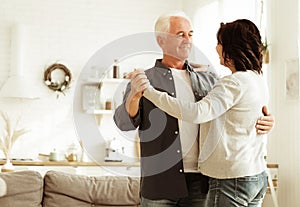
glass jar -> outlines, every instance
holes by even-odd
[[[70,162],[75,162],[80,161],[79,156],[79,152],[78,148],[75,143],[74,143],[70,145],[67,150],[66,159]]]
[[[112,110],[112,99],[107,99],[105,103],[105,109],[108,110]]]

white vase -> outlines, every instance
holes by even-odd
[[[10,160],[11,159],[7,159],[5,164],[2,166],[1,171],[2,172],[14,172],[15,169],[13,165]]]

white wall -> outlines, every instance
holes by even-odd
[[[77,138],[72,119],[72,113],[73,95],[77,77],[88,60],[98,49],[112,41],[123,36],[136,33],[153,31],[154,23],[159,14],[171,10],[177,10],[181,8],[181,0],[150,0],[132,0],[128,1],[122,0],[53,0],[49,1],[43,0],[0,0],[0,88],[9,75],[11,49],[10,51],[11,27],[16,23],[24,24],[28,33],[24,39],[26,43],[23,51],[24,57],[23,70],[32,80],[37,82],[36,86],[41,88],[45,96],[38,100],[30,101],[31,100],[0,99],[0,110],[8,113],[13,122],[21,115],[20,127],[24,127],[31,130],[17,141],[13,149],[12,157],[27,158],[35,158],[40,153],[49,153],[53,148],[64,149]],[[56,61],[63,63],[71,70],[74,78],[71,90],[67,91],[66,97],[62,95],[57,99],[55,94],[46,87],[42,81],[45,68]],[[2,134],[2,126],[0,121],[0,134]]]
[[[298,8],[298,0],[291,0],[287,1],[279,0],[268,0],[268,27],[267,31],[271,46],[271,61],[268,70],[271,96],[270,108],[276,119],[276,125],[269,137],[268,152],[268,159],[270,163],[279,163],[279,183],[280,187],[279,192],[279,202],[280,206],[296,207],[300,206],[299,192],[300,176],[300,153],[299,149],[300,145],[300,129],[299,125],[300,109],[300,100],[292,101],[285,100],[284,90],[285,86],[285,61],[291,59],[298,58],[298,18],[299,13]]]

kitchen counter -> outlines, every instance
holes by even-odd
[[[119,162],[114,161],[106,162],[80,162],[58,161],[47,161],[31,160],[25,159],[27,160],[12,160],[11,162],[14,167],[13,171],[29,170],[33,170],[38,172],[42,175],[51,170],[64,172],[74,174],[78,174],[94,176],[105,176],[105,175],[109,176],[111,175],[116,176],[120,175],[125,176],[134,176],[132,177],[140,176],[140,166],[139,162]],[[6,160],[0,160],[0,169],[5,164]]]
[[[139,167],[141,163],[137,162],[79,162],[59,161],[12,161],[12,164],[16,166],[115,166],[134,167]],[[273,168],[278,168],[278,164],[267,164],[267,167],[272,169]],[[0,165],[1,165],[5,164],[5,161],[3,159],[1,162],[0,160]]]
[[[12,164],[15,166],[76,166],[111,166],[130,167],[139,167],[139,162],[77,162],[59,161],[12,161]],[[0,161],[0,165],[6,164],[5,163],[5,161]]]
[[[102,175],[119,175],[136,176],[140,176],[140,162],[118,162],[114,161],[106,162],[80,162],[58,161],[48,161],[30,160],[12,160],[12,163],[15,168],[15,171],[22,170],[34,170],[39,172],[43,175],[50,170],[54,170],[66,172],[71,173],[89,175],[97,176]],[[278,164],[268,164],[267,166],[270,172],[271,178],[274,185],[276,191],[278,187]],[[5,164],[5,160],[0,160],[0,167]]]

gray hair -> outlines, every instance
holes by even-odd
[[[190,19],[184,12],[180,11],[175,11],[177,12],[172,12],[161,15],[157,20],[155,24],[155,30],[156,36],[157,36],[162,33],[168,33],[170,30],[170,18],[173,17],[182,17],[186,19],[191,23],[191,21]]]

